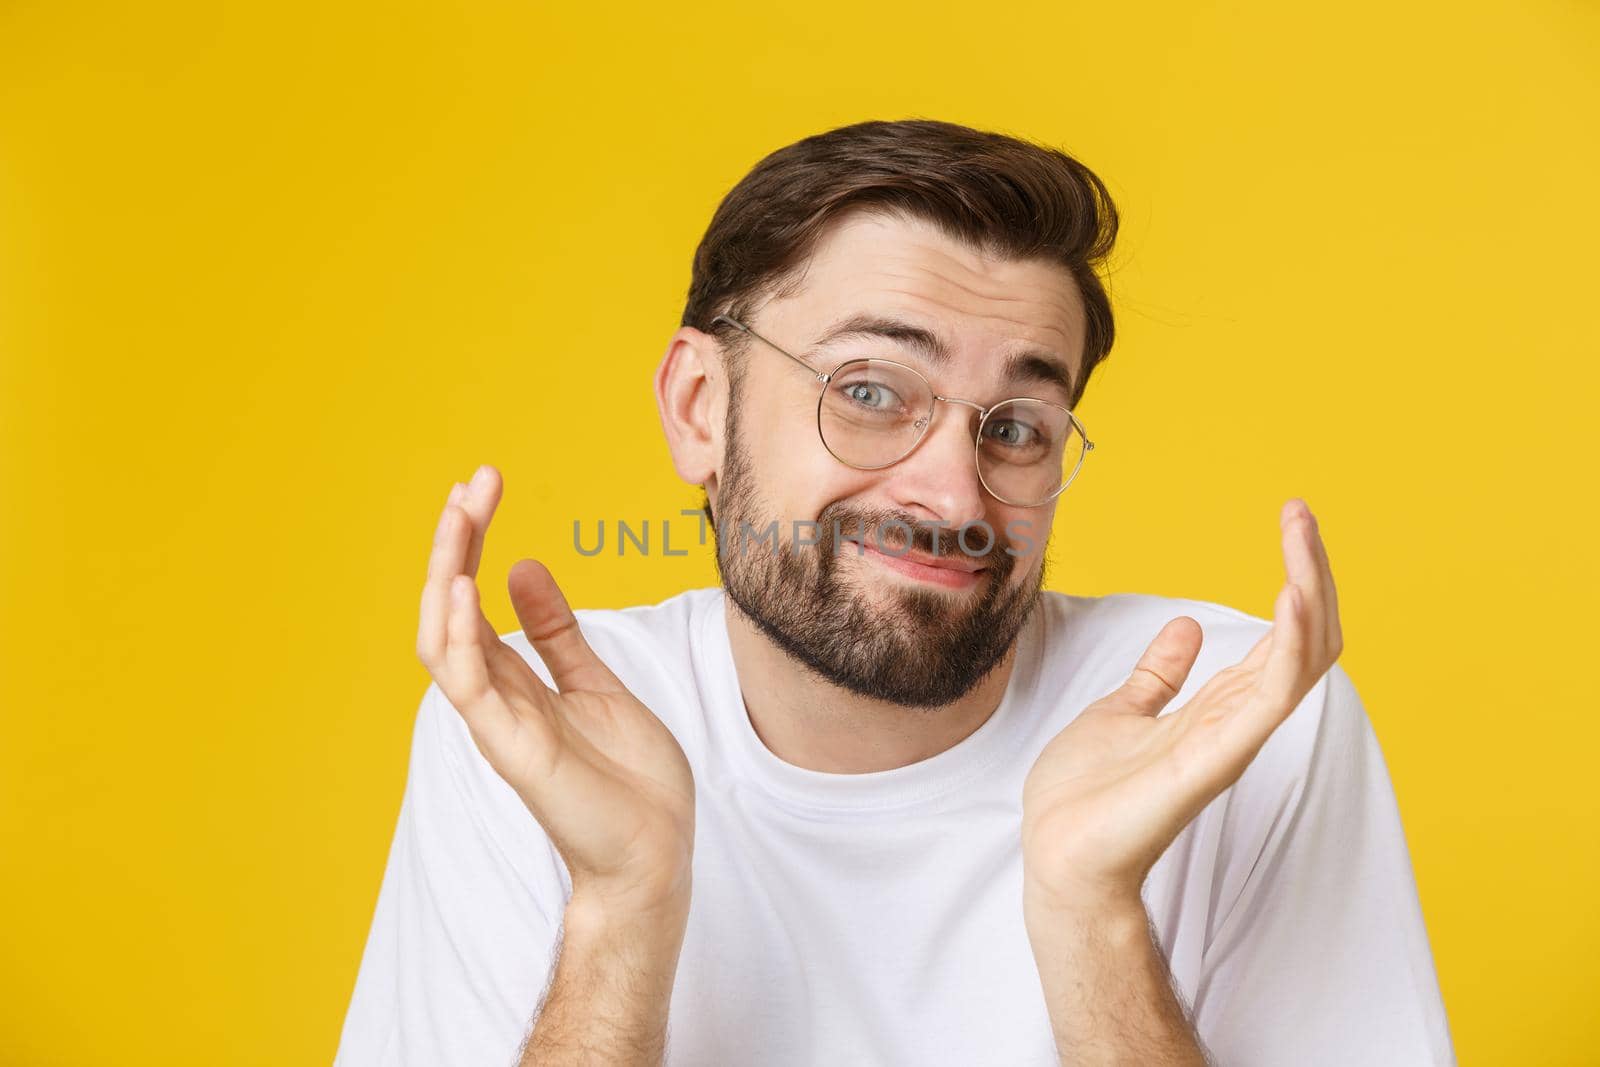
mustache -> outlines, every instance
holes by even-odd
[[[840,547],[845,540],[855,540],[896,553],[915,552],[940,557],[960,556],[983,561],[989,566],[1005,567],[1015,559],[1005,552],[1008,542],[1005,533],[984,522],[967,523],[966,527],[945,525],[937,528],[931,521],[889,508],[863,508],[847,504],[837,503],[826,506],[818,516],[818,525],[830,534],[837,523]],[[824,536],[823,543],[828,544],[830,539]]]

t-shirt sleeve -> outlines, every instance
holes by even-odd
[[[1336,663],[1268,742],[1233,789],[1231,843],[1222,865],[1222,885],[1241,888],[1221,896],[1222,916],[1205,949],[1194,1004],[1196,1027],[1204,1043],[1223,1067],[1294,1064],[1346,1067],[1453,1064],[1455,1058],[1397,804],[1378,740],[1350,678]]]
[[[496,1065],[513,1064],[549,978],[569,885],[560,857],[518,796],[477,751],[464,722],[436,685],[430,685],[421,701],[415,725],[407,781],[373,919],[335,1060],[336,1067]]]

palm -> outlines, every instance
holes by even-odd
[[[1170,621],[1156,636],[1125,685],[1088,707],[1044,747],[1024,784],[1023,844],[1030,882],[1053,893],[1125,894],[1137,891],[1153,863],[1196,814],[1239,777],[1265,741],[1336,659],[1342,646],[1331,572],[1309,512],[1291,505],[1284,513],[1283,536],[1288,581],[1275,604],[1274,625],[1241,661],[1210,678],[1180,710],[1156,717],[1181,687],[1198,654],[1202,637],[1199,624],[1185,616]]]
[[[548,833],[574,874],[631,882],[649,879],[651,871],[674,871],[692,847],[694,785],[690,766],[679,744],[662,722],[606,670],[593,689],[573,688],[553,693],[517,651],[496,639],[490,649],[490,685],[469,723],[478,746],[495,770],[512,785]],[[513,569],[513,576],[526,577],[528,563]]]
[[[557,684],[552,691],[517,650],[500,640],[480,610],[474,581],[484,531],[500,494],[493,468],[488,473],[468,492],[454,494],[441,521],[424,593],[417,651],[448,699],[463,717],[480,752],[525,802],[560,852],[574,881],[633,906],[650,907],[681,892],[688,882],[694,826],[694,784],[688,761],[673,735],[648,708],[636,699],[587,645],[563,596],[546,568],[528,559],[514,566],[507,585],[523,631]]]

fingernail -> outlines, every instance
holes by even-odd
[[[471,486],[475,488],[479,487],[484,480],[486,480],[487,474],[487,465],[481,465],[475,472],[470,481]]]
[[[457,482],[453,486],[446,503],[453,504],[458,503],[466,487],[461,483]]]

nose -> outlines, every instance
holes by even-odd
[[[938,401],[931,415],[932,424],[912,452],[891,469],[890,491],[897,505],[912,513],[933,521],[948,523],[952,529],[984,519],[989,499],[979,479],[975,461],[975,438],[979,412],[977,406],[955,401]]]

